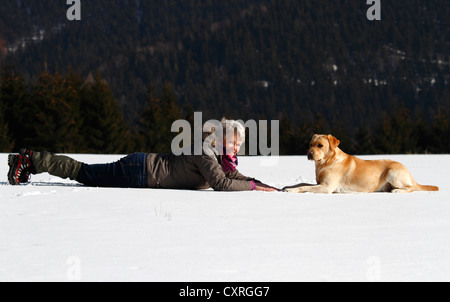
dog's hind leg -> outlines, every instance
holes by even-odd
[[[407,169],[402,164],[398,164],[389,169],[386,178],[387,182],[392,186],[392,193],[410,193],[414,191],[414,183],[411,175]]]
[[[412,187],[408,187],[406,188],[394,189],[390,192],[395,193],[410,193],[414,191],[414,188]]]

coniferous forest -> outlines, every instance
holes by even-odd
[[[226,117],[245,120],[280,120],[280,154],[304,154],[313,133],[331,133],[340,139],[343,151],[355,154],[399,153],[450,153],[450,7],[445,0],[381,1],[381,21],[369,21],[365,15],[369,7],[364,0],[282,0],[278,1],[262,0],[191,0],[181,1],[169,0],[135,1],[113,0],[82,1],[81,21],[70,21],[65,17],[68,6],[64,0],[33,1],[13,0],[0,5],[0,152],[16,151],[24,146],[58,152],[88,153],[168,152],[174,133],[169,132],[172,122],[180,118],[192,121],[193,112],[202,111],[204,120]]]

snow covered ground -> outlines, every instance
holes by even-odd
[[[362,158],[390,158],[404,163],[419,183],[437,185],[442,190],[436,193],[416,192],[409,194],[390,194],[386,193],[330,195],[250,192],[233,193],[229,192],[172,190],[87,188],[70,181],[54,178],[46,174],[33,177],[30,185],[15,187],[7,185],[7,154],[0,154],[0,281],[274,281],[450,281],[450,184],[449,179],[450,155],[431,155],[371,156]],[[314,165],[303,156],[281,157],[272,167],[260,157],[240,157],[240,172],[278,187],[304,182],[314,182]],[[77,159],[89,163],[109,162],[120,158],[116,156],[72,155]]]

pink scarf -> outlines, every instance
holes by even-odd
[[[234,173],[238,164],[238,159],[236,155],[232,156],[226,154],[226,151],[224,147],[224,154],[222,157],[222,169],[224,173],[231,171]]]
[[[222,157],[222,169],[224,173],[226,173],[230,171],[235,172],[238,164],[238,159],[236,155],[232,156],[226,154],[226,150],[223,147],[224,153]],[[256,190],[256,185],[254,180],[252,180],[250,181],[251,185],[251,189],[252,191]]]

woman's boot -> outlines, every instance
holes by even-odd
[[[72,180],[75,180],[82,165],[82,163],[66,156],[56,155],[49,152],[37,152],[22,148],[19,155],[9,155],[8,162],[10,168],[8,174],[8,180],[11,185],[17,185],[28,182],[30,174],[38,174],[46,172],[54,176],[57,176],[61,178],[68,178]]]

